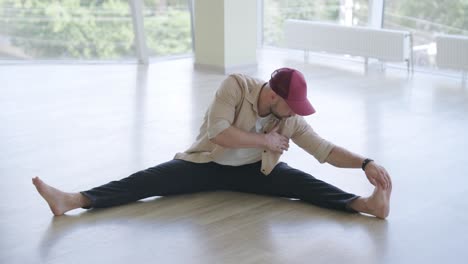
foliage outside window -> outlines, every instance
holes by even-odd
[[[165,0],[145,0],[144,16],[145,32],[147,39],[148,48],[151,56],[162,56],[184,54],[192,53],[192,43],[191,30],[190,13],[187,0],[163,1]]]
[[[0,59],[63,59],[98,60],[135,59],[135,53],[134,34],[130,6],[128,0],[63,0],[59,1],[41,0],[0,0]],[[185,0],[145,0],[143,13],[148,48],[151,56],[163,56],[190,53],[191,49],[190,14]]]

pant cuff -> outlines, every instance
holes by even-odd
[[[89,194],[85,191],[83,191],[79,193],[81,193],[81,194],[90,200],[90,205],[85,207],[81,207],[84,209],[89,209],[93,208],[95,203],[96,203],[96,198]]]
[[[360,212],[350,207],[350,204],[355,200],[361,197],[362,196],[356,196],[354,197],[349,199],[346,203],[345,209],[347,212],[354,213],[358,213]]]

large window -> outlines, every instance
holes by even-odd
[[[414,42],[413,46],[414,58],[414,63],[419,66],[429,67],[433,67],[435,64],[436,46],[434,42],[434,35],[443,33],[447,34],[468,35],[468,0],[420,0],[416,1],[410,0],[385,0],[384,25],[385,28],[406,30],[412,32]]]
[[[131,9],[128,0],[65,0],[61,1],[39,0],[0,0],[0,60],[109,60],[136,59],[135,39]],[[143,10],[139,10],[143,19],[149,57],[155,57],[188,54],[192,52],[191,20],[188,0],[141,0],[143,4]]]
[[[284,42],[283,34],[284,22],[287,19],[297,19],[317,21],[327,21],[351,26],[356,25],[363,26],[367,25],[368,19],[368,0],[264,0],[263,45],[270,46],[282,47]]]
[[[143,18],[144,29],[149,57],[157,57],[192,54],[191,14],[190,10],[191,0],[64,0],[60,1],[40,0],[0,0],[0,60],[48,60],[107,60],[136,59],[136,48],[132,17],[129,1],[141,1],[143,8],[136,14]],[[468,35],[468,0],[384,0],[384,14],[383,24],[385,28],[407,30],[413,34],[414,42],[414,61],[417,66],[434,66],[436,48],[434,42],[434,35],[441,33]],[[263,0],[263,17],[262,44],[266,46],[284,47],[284,20],[289,19],[300,19],[316,21],[326,21],[351,26],[368,26],[369,0]]]
[[[143,11],[144,15],[144,21],[148,50],[151,57],[167,56],[188,54],[192,52],[191,18],[190,14],[189,1],[185,0],[144,0],[145,6]]]
[[[77,59],[90,60],[134,58],[135,52],[133,41],[134,37],[129,5],[127,0],[104,0],[100,1],[72,0],[59,1],[41,0],[0,0],[0,59]]]

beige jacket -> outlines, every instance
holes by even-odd
[[[240,74],[233,74],[223,81],[205,115],[203,124],[200,129],[200,133],[191,147],[183,153],[177,153],[174,158],[199,163],[204,163],[211,162],[223,152],[225,148],[209,141],[231,125],[246,131],[250,131],[255,126],[258,115],[257,102],[262,87],[265,82]],[[315,157],[320,163],[324,163],[332,149],[334,145],[317,135],[303,117],[298,115],[281,120],[278,132],[279,133],[291,139],[296,144]],[[266,175],[270,174],[278,162],[281,155],[282,154],[265,149],[262,154],[262,164],[261,169],[262,173]],[[275,126],[274,120],[264,126],[264,133],[268,133]]]

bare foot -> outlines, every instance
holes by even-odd
[[[383,189],[380,187],[375,187],[374,191],[371,196],[367,197],[360,197],[354,200],[348,205],[353,209],[359,212],[370,214],[377,217],[377,218],[384,219],[389,216],[390,206],[390,199],[392,188],[391,184],[388,189]]]
[[[391,187],[388,189],[383,189],[379,187],[375,187],[373,194],[370,197],[366,199],[366,205],[368,212],[365,212],[371,214],[379,218],[384,219],[389,216],[390,206]]]
[[[57,216],[62,215],[66,212],[81,207],[79,197],[76,196],[77,194],[63,192],[53,187],[48,185],[42,181],[39,177],[34,177],[32,181],[40,195],[45,199],[49,206],[53,214]]]

